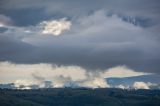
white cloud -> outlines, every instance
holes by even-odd
[[[23,38],[29,38],[25,35],[31,35],[33,36],[29,36],[29,37],[34,38],[33,34],[34,35],[39,35],[37,36],[44,35],[49,35],[58,36],[64,32],[65,31],[69,30],[71,26],[72,25],[70,21],[65,18],[60,19],[56,20],[53,20],[43,21],[38,24],[34,26],[30,26],[24,27],[15,26],[11,25],[12,20],[11,22],[10,18],[3,16],[0,15],[0,27],[4,27],[8,29],[5,33],[6,34],[11,34],[15,36],[20,36],[20,39],[21,37],[23,41]]]
[[[126,86],[125,86],[121,84],[115,87],[122,89],[126,89]],[[128,88],[128,87],[127,86],[127,88]]]
[[[37,64],[16,64],[9,62],[0,62],[0,83],[15,83],[16,87],[20,87],[22,85],[29,87],[29,85],[37,84],[40,87],[44,87],[45,85],[45,81],[51,81],[53,87],[58,87],[71,86],[73,85],[83,87],[95,88],[99,87],[103,88],[106,87],[110,87],[107,82],[105,78],[112,77],[127,77],[122,74],[126,74],[128,76],[133,76],[144,75],[145,73],[134,72],[134,71],[123,66],[119,66],[108,69],[104,71],[102,70],[97,70],[89,71],[81,67],[77,66],[58,66],[50,64],[43,63]]]
[[[136,89],[150,89],[148,84],[144,82],[134,82],[133,87]]]
[[[13,21],[11,20],[12,19],[4,15],[0,14],[0,27],[5,27],[5,26],[13,24]]]
[[[136,71],[131,69],[124,65],[123,66],[119,66],[111,68],[110,68],[103,73],[102,75],[105,77],[105,76],[110,77],[121,77],[119,78],[125,77],[138,76],[143,75],[147,75],[151,73],[137,72]]]
[[[35,82],[34,82],[31,80],[24,80],[18,79],[20,80],[15,80],[17,81],[13,82],[15,87],[17,88],[21,88],[22,86],[22,89],[32,89],[28,86],[35,84],[39,84]]]
[[[56,36],[60,35],[63,31],[68,30],[70,29],[71,23],[71,22],[66,20],[66,18],[63,18],[58,20],[44,21],[40,23],[40,27],[42,27],[42,33],[45,34],[50,34]]]
[[[1,71],[0,78],[1,78],[0,83],[10,83],[14,82],[16,85],[16,87],[19,87],[20,85],[29,86],[27,85],[38,84],[41,88],[44,83],[45,80],[51,81],[53,83],[53,87],[62,87],[67,86],[72,82],[76,84],[78,86],[89,87],[93,88],[100,87],[108,87],[108,85],[104,78],[98,75],[96,77],[93,73],[95,72],[89,74],[88,71],[78,66],[62,66],[58,67],[54,65],[42,63],[40,64],[16,64],[8,62],[0,62],[0,73]]]
[[[106,82],[106,80],[102,77],[94,77],[96,78],[92,77],[94,78],[88,79],[79,83],[79,86],[83,87],[96,88],[103,88],[110,87]]]
[[[4,24],[2,23],[0,23],[0,27],[4,27]]]
[[[160,89],[160,84],[159,84],[148,82],[136,81],[138,82],[134,82],[133,84],[133,88],[138,89]]]
[[[35,75],[40,76],[45,78],[46,76],[48,79],[49,80],[53,78],[51,77],[60,76],[67,77],[71,77],[73,81],[74,80],[79,80],[87,78],[85,74],[86,70],[80,67],[76,66],[60,66],[60,67],[50,64],[41,63],[39,64],[16,64],[8,62],[0,62],[0,69],[1,75],[0,73],[1,78],[9,78],[8,81],[10,80],[14,80],[18,78],[19,77],[23,79],[27,79],[29,78],[33,79],[32,77]]]

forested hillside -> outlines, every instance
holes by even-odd
[[[160,106],[160,91],[158,90],[130,90],[114,89],[108,88],[100,89],[93,89],[79,88],[75,89],[71,88],[56,88],[52,89],[47,89],[27,90],[13,90],[1,89],[0,92],[0,106]]]

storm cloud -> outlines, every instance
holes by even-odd
[[[118,0],[120,1],[106,0],[99,1],[93,0],[77,1],[73,0],[69,1],[63,0],[45,0],[47,1],[39,0],[1,0],[0,3],[0,62],[2,63],[8,61],[14,64],[22,64],[26,65],[35,64],[50,64],[58,66],[64,66],[68,67],[73,66],[77,66],[89,72],[96,72],[98,71],[104,73],[106,69],[121,66],[126,66],[138,73],[153,73],[160,74],[160,36],[159,32],[160,26],[160,0],[133,0]],[[60,78],[70,82],[71,79],[65,76],[61,76],[54,78],[56,80]],[[97,80],[95,80],[96,84]]]

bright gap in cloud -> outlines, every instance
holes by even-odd
[[[66,18],[63,18],[58,20],[44,21],[39,24],[42,29],[42,33],[45,34],[50,34],[55,36],[59,36],[63,31],[68,30],[69,30],[71,26],[71,22],[66,20]]]

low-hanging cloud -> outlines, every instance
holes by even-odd
[[[123,66],[119,66],[114,68],[107,69],[103,71],[97,71],[99,70],[93,71],[89,71],[79,66],[58,66],[50,64],[43,63],[37,64],[17,64],[9,62],[0,62],[0,73],[1,71],[0,78],[0,83],[15,83],[15,85],[17,88],[24,87],[22,86],[29,88],[33,85],[38,85],[39,89],[40,88],[47,86],[47,85],[51,87],[67,87],[65,86],[72,87],[83,87],[96,88],[100,87],[101,88],[110,87],[105,78],[112,77],[111,73],[117,77],[123,77],[122,75],[118,76],[120,71],[121,74],[130,73],[132,74],[126,74],[129,76],[135,76],[144,75],[148,73],[134,72],[134,70],[128,69],[129,68]],[[111,74],[106,74],[108,72]],[[117,75],[116,73],[117,71]]]
[[[136,81],[134,82],[132,87],[135,89],[160,89],[160,85],[155,83],[148,82]]]
[[[147,83],[143,82],[135,82],[133,85],[134,88],[137,89],[150,89]]]

